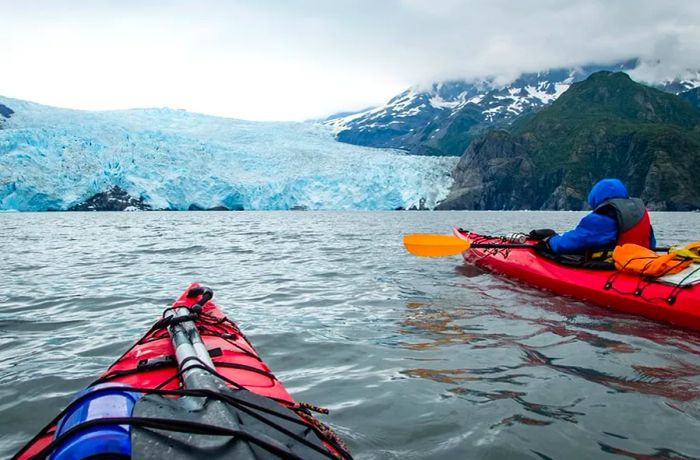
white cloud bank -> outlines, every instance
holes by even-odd
[[[25,0],[0,0],[0,94],[61,106],[90,109],[105,109],[150,106],[167,106],[220,115],[259,120],[302,119],[344,109],[357,109],[381,102],[410,85],[445,79],[496,76],[505,81],[524,71],[597,62],[608,62],[638,56],[655,65],[645,65],[635,76],[649,80],[665,79],[700,65],[700,2],[660,0],[517,0],[332,0],[201,1],[131,0]]]

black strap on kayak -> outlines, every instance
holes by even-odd
[[[288,408],[277,403],[268,403],[271,399],[251,392],[242,387],[237,390],[224,391],[204,390],[170,390],[130,387],[129,391],[150,395],[202,397],[222,401],[241,411],[306,446],[329,458],[337,458],[330,451],[293,432],[262,414],[268,414],[292,424],[316,431],[323,441],[327,442],[337,450],[343,459],[352,459],[343,442],[329,429],[309,415],[308,410],[315,407],[308,405],[300,405]],[[179,424],[171,419],[126,417],[118,419],[94,420],[85,422],[71,429],[54,440],[33,458],[40,459],[45,458],[68,437],[78,431],[96,425],[122,424],[201,434],[205,434],[237,436],[237,433],[227,428],[213,425],[203,425],[208,431],[203,433],[196,430],[187,431],[188,424]],[[124,386],[99,388],[74,400],[60,413],[15,456],[16,459],[31,445],[42,436],[50,433],[48,428],[57,424],[62,417],[85,400],[101,393],[106,393],[116,390],[124,390]],[[201,362],[194,365],[202,369],[217,374]],[[155,420],[160,426],[148,426],[149,421]],[[245,436],[255,437],[255,433],[249,433]],[[282,458],[299,458],[294,456],[282,456]],[[243,392],[238,396],[235,391]],[[303,420],[297,416],[303,414]],[[316,423],[308,424],[313,419]],[[197,428],[196,424],[188,427]],[[253,442],[257,440],[244,438]],[[331,432],[335,436],[327,436]]]
[[[139,362],[136,368],[113,371],[93,381],[89,386],[94,386],[101,383],[106,383],[117,378],[142,372],[146,370],[153,370],[168,367],[180,367],[177,373],[166,379],[155,387],[157,389],[162,389],[174,380],[181,380],[183,371],[175,359],[161,359],[150,362]],[[245,370],[257,373],[273,380],[278,380],[275,375],[267,371],[247,365],[222,361],[214,361],[216,367],[232,368]],[[202,368],[213,373],[217,377],[236,388],[243,389],[246,388],[234,381],[211,369],[194,356],[186,359],[182,362],[185,364],[191,361],[199,362]],[[295,406],[290,406],[295,410],[312,411],[324,414],[329,414],[328,410],[312,404],[303,402],[297,402]],[[270,396],[268,398],[289,406],[289,401]],[[210,356],[216,357],[221,355],[221,349],[216,349],[219,353],[211,353],[215,350],[210,350]],[[240,349],[248,354],[248,350]],[[253,355],[259,360],[259,356]]]
[[[188,315],[175,317],[175,316],[164,317],[153,325],[157,329],[166,328],[170,326],[188,321],[193,321],[199,319],[199,312],[193,312]]]
[[[226,316],[219,318],[201,311],[204,303],[200,300],[198,303],[192,307],[192,312],[200,315],[193,319],[197,319],[203,336],[213,336],[221,338],[247,355],[259,361],[263,361],[258,355],[247,350],[233,341],[237,338],[243,339],[253,351],[254,347],[248,340],[246,336],[241,333],[237,325]],[[162,319],[156,322],[144,335],[140,340],[135,343],[118,358],[116,362],[120,361],[137,346],[154,341],[168,338],[167,327],[173,319],[166,319],[166,313],[172,310],[172,305],[163,310]],[[221,332],[211,329],[216,326],[226,324],[234,330],[234,334],[227,332]],[[204,292],[205,288],[209,294],[213,295],[213,291],[208,288],[199,287],[188,290],[188,294]],[[159,335],[158,331],[163,331]],[[197,297],[193,295],[189,297]],[[197,307],[196,311],[193,307]]]
[[[137,417],[113,417],[89,420],[68,430],[53,440],[43,449],[32,458],[38,460],[46,459],[55,449],[72,436],[83,430],[98,426],[115,425],[124,425],[170,431],[211,436],[225,436],[236,437],[258,445],[268,451],[284,459],[303,460],[303,458],[293,453],[288,447],[278,443],[272,443],[261,437],[243,430],[235,430],[210,424],[205,424],[194,422],[168,419]]]
[[[166,330],[169,325],[191,320],[199,320],[198,324],[201,336],[215,336],[223,339],[244,353],[260,361],[262,360],[258,355],[247,350],[233,341],[237,338],[241,338],[249,345],[252,350],[256,350],[248,340],[240,331],[237,325],[226,316],[219,318],[202,311],[203,306],[201,301],[191,307],[168,307],[162,312],[163,319],[159,321],[152,327],[150,332],[154,332],[159,329]],[[184,319],[173,322],[176,317],[170,316],[166,317],[166,314],[176,308],[188,308],[191,313],[185,317],[179,317]],[[215,331],[212,327],[222,325],[226,324],[236,332],[233,336],[229,333]],[[157,339],[168,338],[167,332]]]
[[[159,407],[173,401],[172,396],[185,396],[207,398],[219,401],[253,420],[257,420],[258,427],[248,431],[195,421],[182,421],[179,417],[164,419],[157,417],[125,417],[120,419],[94,420],[80,424],[53,440],[35,458],[44,458],[67,438],[76,432],[96,425],[121,424],[169,431],[237,437],[265,449],[281,458],[303,458],[290,451],[292,444],[284,445],[259,432],[266,431],[261,426],[267,426],[270,433],[278,432],[298,443],[327,458],[352,459],[347,447],[334,431],[312,416],[310,411],[329,413],[325,409],[304,403],[295,403],[277,398],[261,396],[248,390],[238,383],[222,375],[196,356],[189,356],[179,363],[167,357],[139,363],[136,369],[117,370],[97,379],[91,386],[126,375],[174,365],[179,367],[179,371],[154,388],[129,388],[129,390],[153,397],[170,396],[155,406]],[[191,313],[177,316],[187,318],[177,322],[158,321],[144,337],[123,354],[121,359],[138,344],[148,342],[159,335],[157,331],[188,320],[194,322],[192,316],[196,316],[198,329],[207,332],[201,335],[217,336],[233,344],[243,352],[260,360],[258,356],[232,342],[235,338],[245,338],[235,324],[226,317],[217,318],[202,312],[203,305],[212,298],[213,292],[205,287],[194,291],[203,298],[187,310]],[[164,390],[165,386],[175,380],[182,380],[185,372],[190,372],[196,368],[208,373],[234,388]],[[21,455],[41,437],[52,435],[59,420],[85,399],[94,397],[96,393],[125,389],[121,386],[95,389],[73,401],[15,455],[15,459]],[[260,374],[274,380],[274,375],[261,369],[237,363],[214,362],[214,366],[241,369]],[[235,334],[219,332],[213,328],[225,323],[230,326]],[[209,350],[209,357],[221,354],[221,349]],[[329,451],[323,443],[330,445],[336,452]],[[162,334],[158,339],[168,337]],[[309,439],[309,433],[316,433]],[[300,428],[292,430],[293,425]],[[205,430],[200,433],[197,428]]]
[[[585,260],[585,256],[567,255],[554,254],[548,251],[535,250],[540,255],[563,265],[596,270],[613,270],[603,286],[604,290],[611,290],[622,295],[637,296],[648,302],[664,302],[672,306],[680,295],[688,287],[681,284],[696,273],[700,268],[687,275],[678,285],[672,286],[658,282],[656,278],[666,275],[676,267],[671,267],[664,273],[658,276],[641,276],[632,291],[625,291],[615,286],[615,282],[621,274],[612,263],[594,260]],[[520,242],[523,234],[515,234],[508,237],[485,236],[485,235],[472,236],[474,242],[491,241],[495,239],[499,239],[504,242]],[[668,287],[668,294],[664,296],[649,297],[644,295],[645,290],[651,285],[662,285]],[[506,258],[510,255],[508,250],[486,249],[485,253],[492,255],[499,254]],[[645,257],[630,259],[627,263],[637,260],[641,260]],[[659,252],[668,248],[657,248]],[[460,229],[465,234],[470,232]],[[684,262],[680,260],[679,264]]]
[[[268,399],[273,400],[283,405],[301,413],[310,414],[311,411],[323,414],[331,413],[328,409],[305,402],[297,402],[293,405],[287,400],[271,396],[267,396]],[[239,389],[246,389],[245,387],[234,381],[211,369],[203,363],[197,357],[193,357],[187,360],[187,363],[183,362],[185,364],[194,361],[198,367],[210,372],[218,378],[224,381],[233,387]],[[226,367],[244,369],[259,373],[270,378],[276,379],[272,374],[259,369],[233,363],[225,363],[217,362],[217,367]],[[177,373],[162,382],[154,388],[161,390],[173,381],[181,379],[184,370],[180,369]],[[345,444],[338,438],[338,439],[343,446]]]
[[[597,259],[581,254],[558,254],[543,248],[533,248],[539,255],[562,265],[570,267],[580,268],[603,271],[610,271],[615,270],[615,264],[601,259]]]
[[[530,247],[541,256],[559,264],[564,266],[597,270],[615,270],[614,264],[602,260],[589,258],[582,254],[557,254],[551,251],[528,244],[523,247]],[[530,235],[523,233],[515,233],[505,236],[474,235],[467,230],[459,229],[460,232],[469,236],[474,243],[473,247],[479,247],[478,245],[495,240],[501,241],[497,246],[504,244],[511,245],[511,248],[516,248],[515,244],[522,244],[531,239]],[[490,255],[499,255],[507,259],[510,253],[510,248],[496,248],[492,249],[485,249],[484,252]]]
[[[134,348],[139,345],[157,340],[163,340],[168,338],[166,330],[168,326],[192,319],[197,320],[201,336],[219,337],[241,352],[258,361],[263,361],[259,356],[235,342],[237,338],[242,339],[254,350],[252,345],[240,331],[235,323],[225,316],[218,318],[201,311],[201,307],[195,310],[193,305],[190,315],[178,317],[165,316],[173,307],[165,308],[162,314],[163,318],[155,323],[144,336],[124,353],[117,361],[118,362]],[[97,379],[91,385],[107,382],[119,377],[164,367],[177,366],[176,361],[170,362],[146,364],[139,363],[136,368],[116,370]],[[235,333],[217,331],[212,327],[225,324],[233,329]],[[231,367],[227,363],[216,362],[216,366]],[[270,372],[264,374],[274,380],[277,378]],[[160,330],[165,331],[161,336],[156,333]],[[265,372],[258,369],[253,372]]]
[[[226,393],[209,390],[171,390],[130,387],[129,391],[151,395],[204,397],[222,401],[281,432],[298,442],[304,444],[329,458],[337,458],[331,452],[288,430],[261,414],[267,413],[285,421],[315,431],[324,441],[333,446],[343,459],[352,458],[342,440],[329,428],[310,415],[309,409],[327,413],[327,410],[303,403],[290,407],[276,403],[272,406],[265,407],[265,402],[278,399],[261,396],[251,392],[231,380],[221,376],[228,383],[234,385],[247,396],[244,400],[232,393]],[[68,437],[75,432],[96,425],[122,424],[155,428],[166,430],[183,431],[189,425],[183,424],[167,424],[171,419],[156,420],[158,426],[148,425],[153,420],[134,417],[126,417],[118,420],[112,418],[110,423],[94,420],[82,423],[55,439],[33,458],[40,459],[45,458]],[[49,429],[57,424],[60,419],[87,398],[93,398],[96,394],[110,392],[116,390],[124,390],[124,386],[99,388],[74,400],[21,450],[14,456],[17,458],[40,437],[51,434]],[[237,435],[237,433],[228,429],[212,425],[202,425],[210,430],[214,427],[221,431],[200,433],[195,430],[189,432],[194,434]],[[198,362],[188,368],[197,367],[217,375],[218,374],[203,363]],[[300,458],[292,455],[280,458]],[[257,440],[244,437],[244,439],[254,442]],[[290,410],[289,414],[284,413],[285,408]],[[259,443],[264,446],[264,440]],[[247,433],[252,437],[254,433]]]
[[[619,294],[635,296],[639,297],[646,301],[651,302],[659,301],[665,302],[669,305],[673,305],[681,292],[689,286],[682,286],[682,283],[696,273],[700,268],[687,275],[679,284],[672,286],[658,282],[657,278],[665,276],[685,262],[684,260],[679,260],[677,264],[666,269],[664,272],[657,276],[641,275],[634,290],[632,291],[624,291],[616,287],[614,284],[628,264],[634,261],[650,259],[647,257],[630,258],[621,269],[611,274],[608,278],[603,288],[606,290],[611,290]],[[645,297],[644,292],[650,285],[661,286],[667,286],[669,290],[668,296],[663,297],[659,296],[653,297]]]

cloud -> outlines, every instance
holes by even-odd
[[[697,66],[700,48],[700,3],[692,1],[644,0],[570,0],[566,2],[547,0],[516,1],[496,0],[362,0],[172,1],[158,0],[26,1],[2,0],[4,45],[0,48],[0,93],[57,105],[92,109],[166,105],[221,115],[255,119],[302,119],[336,111],[379,104],[408,86],[440,80],[491,76],[503,81],[527,71],[597,62],[602,63],[640,56],[645,64],[636,75],[644,80],[662,79]]]
[[[700,50],[694,45],[698,42],[690,43],[684,40],[684,32],[673,30],[660,35],[653,48],[652,52],[644,55],[641,64],[630,73],[634,79],[645,82],[657,82],[679,78],[697,77],[700,70]],[[691,34],[698,31],[688,31],[687,36]]]

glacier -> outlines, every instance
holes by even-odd
[[[432,208],[447,195],[451,182],[450,173],[459,158],[414,156],[397,150],[368,148],[337,142],[331,128],[319,124],[291,122],[255,122],[218,117],[171,109],[139,109],[93,112],[50,107],[22,100],[0,97],[0,103],[15,112],[8,117],[0,117],[0,210],[32,211],[65,210],[115,186],[156,209],[184,210],[193,207],[205,209],[223,206],[230,209],[263,210],[310,209],[386,209],[407,208],[424,203],[425,207]]]

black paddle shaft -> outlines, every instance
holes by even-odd
[[[535,244],[503,243],[472,243],[469,248],[497,249],[523,248],[534,248]],[[668,247],[659,247],[654,249],[654,251],[659,252],[667,252],[671,249]]]
[[[470,248],[498,249],[521,248],[532,248],[536,245],[529,244],[505,243],[471,243]]]

